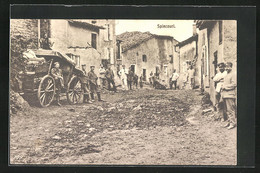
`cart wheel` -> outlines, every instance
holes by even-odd
[[[55,93],[55,82],[52,76],[47,75],[43,77],[39,85],[37,95],[39,102],[42,107],[46,107],[50,105],[53,100]]]
[[[82,90],[82,86],[81,82],[78,77],[75,76],[73,77],[72,78],[68,84],[67,95],[67,99],[70,104],[75,104],[79,103],[82,97],[83,92]]]

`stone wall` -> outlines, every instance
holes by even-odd
[[[10,22],[10,38],[13,39],[25,38],[26,45],[20,45],[22,46],[30,49],[34,49],[37,48],[38,44],[38,24],[37,19],[11,19]]]
[[[173,67],[173,63],[169,63],[171,59],[169,55],[173,55],[173,42],[169,40],[165,39],[161,39],[153,38],[136,47],[128,50],[127,51],[122,53],[122,64],[124,64],[128,69],[131,65],[135,65],[135,73],[139,76],[143,73],[143,69],[146,69],[146,80],[148,81],[151,72],[155,73],[156,71],[156,67],[160,68],[161,73],[160,74],[160,78],[166,82],[168,81],[169,77],[172,72]],[[143,62],[142,58],[145,54],[147,58],[147,62]],[[165,70],[167,65],[167,69],[164,73],[164,68]]]
[[[223,57],[225,62],[232,62],[233,64],[233,70],[236,71],[237,69],[237,24],[236,20],[225,20],[223,21],[224,31],[224,38],[223,42],[224,44],[223,53],[224,51]]]

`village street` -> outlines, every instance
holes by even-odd
[[[236,164],[236,128],[231,130],[221,127],[221,122],[215,119],[212,112],[206,114],[202,114],[202,110],[206,108],[201,105],[202,96],[199,91],[189,90],[157,90],[150,88],[145,88],[131,91],[120,91],[117,93],[103,93],[102,96],[106,102],[96,102],[92,104],[67,105],[65,98],[62,100],[63,106],[59,107],[54,104],[46,108],[31,107],[27,112],[20,112],[15,115],[10,115],[10,164],[77,164],[94,165],[98,164],[118,165],[122,164],[131,165],[234,165]]]

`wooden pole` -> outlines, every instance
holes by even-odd
[[[38,19],[38,48],[40,48],[40,19]]]

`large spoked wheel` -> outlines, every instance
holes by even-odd
[[[54,78],[48,75],[47,75],[43,77],[39,85],[37,94],[38,100],[40,104],[42,107],[46,107],[50,105],[53,100],[55,93],[55,83]]]
[[[68,84],[67,95],[67,99],[70,104],[75,104],[79,103],[82,97],[83,92],[82,89],[82,85],[80,79],[78,77],[74,76],[74,78],[73,76]]]

